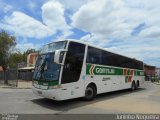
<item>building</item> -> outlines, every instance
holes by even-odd
[[[156,72],[156,67],[154,66],[149,65],[145,64],[144,67],[145,76],[145,80],[148,81],[155,80]]]
[[[35,66],[37,57],[38,57],[38,53],[30,53],[27,57],[27,67],[30,67]]]
[[[27,66],[23,67],[18,69],[18,78],[24,80],[32,80],[32,76],[33,76],[34,69],[36,62],[37,56],[38,58],[38,53],[30,53],[27,57]]]
[[[156,68],[156,77],[159,81],[160,79],[160,68]]]

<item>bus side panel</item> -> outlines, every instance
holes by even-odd
[[[59,97],[60,95],[62,100],[63,100],[75,98],[82,97],[83,96],[83,92],[84,86],[83,88],[84,82],[81,80],[80,80],[77,82],[70,83],[64,84],[62,86],[61,91]]]
[[[60,94],[61,98],[62,99],[64,100],[69,99],[81,97],[84,97],[85,93],[85,82],[87,77],[86,76],[86,65],[84,60],[83,63],[80,76],[78,81],[76,82],[69,83],[65,84],[62,84],[61,92],[62,91]],[[85,56],[84,59],[85,61]],[[86,52],[85,53],[86,55]]]
[[[96,85],[97,89],[97,94],[105,92],[107,87],[105,86],[107,86],[106,81],[102,81],[102,76],[98,76],[94,75],[95,76],[87,75],[86,74],[85,86],[85,90],[90,83],[94,83]],[[109,89],[109,88],[108,87],[108,89]]]

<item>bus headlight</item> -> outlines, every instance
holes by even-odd
[[[34,81],[35,84],[38,84],[38,81]]]
[[[38,85],[38,81],[33,81],[32,83],[33,87],[34,85]]]
[[[61,88],[61,85],[56,85],[52,86],[49,86],[49,89],[56,89]]]

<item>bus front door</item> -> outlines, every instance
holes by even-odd
[[[84,82],[79,79],[80,77],[82,68],[84,57],[85,45],[83,44],[72,42],[70,42],[68,48],[68,49],[65,60],[63,68],[61,83],[67,90],[66,94],[72,98],[78,97],[83,95],[83,88],[84,86],[82,82]]]

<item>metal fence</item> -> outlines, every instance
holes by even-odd
[[[18,81],[23,81],[21,80],[26,81],[32,81],[32,78],[33,72],[28,71],[24,72],[19,71],[16,69],[11,69],[6,71],[0,72],[0,85],[7,85],[17,87],[18,83]]]
[[[31,81],[32,80],[33,72],[28,71],[26,72],[18,72],[18,79],[29,81]]]
[[[17,75],[18,74],[17,70],[6,70],[8,71],[0,72],[0,84],[4,84],[12,86],[17,86],[17,80],[18,82]]]
[[[5,73],[4,72],[0,72],[0,84],[4,84],[5,78]]]

